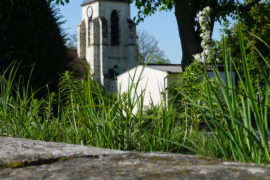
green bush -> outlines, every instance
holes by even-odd
[[[186,68],[184,72],[180,74],[177,83],[169,89],[169,90],[173,97],[171,100],[171,102],[176,108],[179,114],[181,121],[182,126],[185,126],[191,129],[200,130],[206,130],[208,129],[203,117],[200,111],[190,103],[190,98],[195,99],[196,105],[200,106],[201,105],[206,106],[210,103],[207,100],[207,89],[205,85],[208,81],[204,74],[210,69],[203,64],[195,61]],[[214,79],[210,79],[211,82],[214,82]]]

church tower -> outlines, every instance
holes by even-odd
[[[86,59],[90,65],[91,69],[90,69],[93,79],[99,81],[107,89],[113,91],[116,89],[116,76],[130,69],[136,65],[136,60],[137,56],[136,51],[136,25],[130,18],[130,7],[126,0],[85,0],[82,4],[82,20],[78,27],[77,31],[78,41],[77,46],[79,58]]]

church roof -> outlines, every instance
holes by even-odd
[[[108,1],[121,2],[128,2],[125,0],[84,0],[82,4],[80,5],[83,6],[89,4],[96,1]]]
[[[183,71],[181,65],[182,64],[148,64],[145,66],[153,69],[156,69],[162,71],[173,74],[178,73],[184,72]]]

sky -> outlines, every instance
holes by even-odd
[[[160,12],[157,12],[153,15],[147,18],[137,26],[137,31],[145,31],[149,34],[155,37],[158,41],[158,45],[160,49],[164,51],[166,57],[170,59],[171,63],[176,64],[180,64],[182,55],[180,40],[175,16],[173,11],[164,11]],[[59,6],[60,13],[63,17],[62,20],[67,21],[63,24],[63,28],[65,32],[71,35],[76,33],[76,29],[81,20],[81,8],[80,4],[81,4],[83,0],[71,0],[70,3],[63,6]],[[137,15],[137,10],[133,4],[131,6],[131,18]],[[215,28],[214,35],[213,39],[218,39],[219,34],[217,28]]]

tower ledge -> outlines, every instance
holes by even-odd
[[[125,0],[84,0],[84,2],[80,5],[83,6],[97,1],[106,1],[119,2],[128,2]]]

